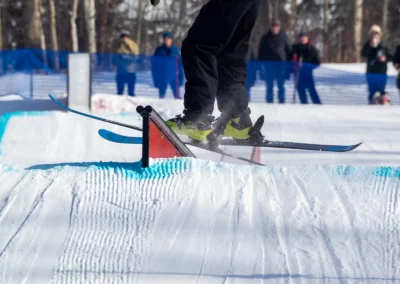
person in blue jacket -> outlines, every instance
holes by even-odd
[[[179,87],[183,85],[184,78],[184,74],[182,62],[179,48],[173,45],[173,38],[171,32],[165,32],[163,35],[163,44],[157,48],[152,59],[152,73],[153,81],[155,86],[159,91],[159,98],[165,98],[168,85],[170,86],[176,99],[181,99],[179,92]]]

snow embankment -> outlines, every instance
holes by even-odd
[[[141,170],[139,164],[115,163],[84,163],[44,164],[27,167],[0,165],[0,283],[248,283],[259,283],[263,281],[315,283],[381,283],[400,281],[400,210],[398,204],[400,192],[400,168],[316,166],[262,167],[238,166],[189,159],[158,160],[149,169]]]
[[[333,164],[384,166],[396,166],[400,164],[400,133],[397,122],[400,115],[400,107],[366,106],[307,106],[251,104],[252,116],[254,122],[260,115],[265,115],[265,123],[262,131],[266,138],[272,140],[327,144],[350,144],[363,143],[357,150],[347,153],[334,153],[271,149],[262,149],[261,162],[268,165],[295,165],[316,164],[320,165]],[[133,136],[141,136],[140,132],[115,126],[69,113],[55,112],[24,112],[0,117],[0,163],[13,164],[27,164],[65,162],[87,162],[109,160],[121,162],[138,161],[141,156],[141,146],[116,144],[101,139],[97,132],[101,127],[118,133]],[[164,100],[132,99],[124,97],[108,96],[96,96],[93,106],[96,114],[125,123],[141,127],[141,117],[135,112],[136,106],[151,104],[166,120],[182,112],[182,101]],[[240,147],[231,147],[225,151],[250,158],[250,152]],[[213,155],[195,148],[190,148],[199,157],[209,160],[220,161]]]

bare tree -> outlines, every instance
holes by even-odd
[[[56,12],[54,0],[49,0],[50,14],[50,22],[51,36],[52,48],[56,53],[59,50],[57,37]],[[58,57],[56,54],[54,57],[54,66],[55,70],[58,70],[59,68],[59,64]]]
[[[291,25],[290,25],[292,32],[293,38],[295,38],[297,29],[297,0],[291,0]]]
[[[274,11],[273,7],[272,0],[265,0],[262,2],[267,2],[268,10],[268,17],[269,23],[271,22],[274,16],[273,11]]]
[[[329,48],[329,24],[328,20],[329,12],[329,0],[324,0],[324,11],[323,16],[324,14],[323,35],[323,47],[324,45],[323,56],[324,60],[326,61],[328,60]]]
[[[1,11],[1,40],[2,44],[1,47],[2,49],[6,49],[8,47],[7,26],[8,14],[9,0],[6,0],[2,1],[1,9],[0,13]]]
[[[23,10],[23,18],[25,26],[24,41],[26,46],[33,48],[45,49],[45,43],[40,11],[41,9],[41,0],[31,0],[25,2],[25,6]]]
[[[95,5],[95,1],[93,0],[84,0],[84,8],[85,14],[86,28],[88,36],[88,51],[91,53],[95,53],[97,49],[96,46],[96,27],[95,22],[96,18]]]
[[[363,0],[354,0],[354,50],[355,54],[354,57],[356,62],[360,62],[361,56],[360,52],[361,50],[362,31],[363,23]]]
[[[72,47],[72,51],[77,52],[79,48],[78,37],[78,32],[76,22],[78,10],[79,0],[73,0],[71,16],[70,20],[71,30]]]
[[[7,3],[1,3],[0,8],[0,50],[4,50],[5,49],[4,47],[5,43],[3,42],[4,36],[4,24],[3,26],[4,21],[3,17],[4,11],[7,6]],[[0,56],[0,73],[4,72],[3,71],[3,56]],[[3,1],[6,2],[8,1]]]
[[[136,29],[137,27],[136,36],[136,42],[139,47],[140,47],[143,24],[145,12],[145,6],[144,1],[149,2],[146,0],[138,0],[137,20]]]
[[[280,0],[275,0],[274,3],[274,11],[273,16],[274,14],[274,19],[279,19],[280,5]]]
[[[2,4],[0,4],[0,50],[4,50],[3,39],[3,10],[4,8]],[[0,69],[2,66],[1,64]]]
[[[382,20],[383,38],[386,39],[388,38],[388,12],[389,0],[383,0],[383,7]]]
[[[106,42],[105,44],[106,39],[107,25],[108,21],[109,7],[109,2],[108,0],[104,0],[103,6],[102,17],[102,21],[100,31],[100,52],[104,54],[105,50]]]

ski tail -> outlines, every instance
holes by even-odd
[[[57,105],[62,109],[66,111],[74,113],[78,115],[93,119],[112,124],[131,129],[139,131],[141,131],[143,130],[139,127],[134,126],[107,119],[89,114],[78,111],[71,108],[70,108],[59,101],[50,94],[49,95],[50,99]]]

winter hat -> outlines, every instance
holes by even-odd
[[[382,36],[382,31],[381,27],[377,25],[373,25],[370,29],[369,34],[370,32],[370,36],[371,35],[375,33],[380,34],[378,35]]]
[[[120,33],[120,38],[124,37],[125,36],[130,36],[130,32],[127,30],[122,30]]]
[[[160,0],[150,0],[151,4],[155,7],[156,6],[160,3]]]
[[[172,33],[170,32],[164,32],[163,35],[164,38],[173,38]]]
[[[271,26],[281,26],[281,22],[279,20],[275,19],[271,22]]]
[[[298,38],[304,37],[306,37],[304,36],[309,37],[308,33],[306,31],[302,31],[298,34]]]

